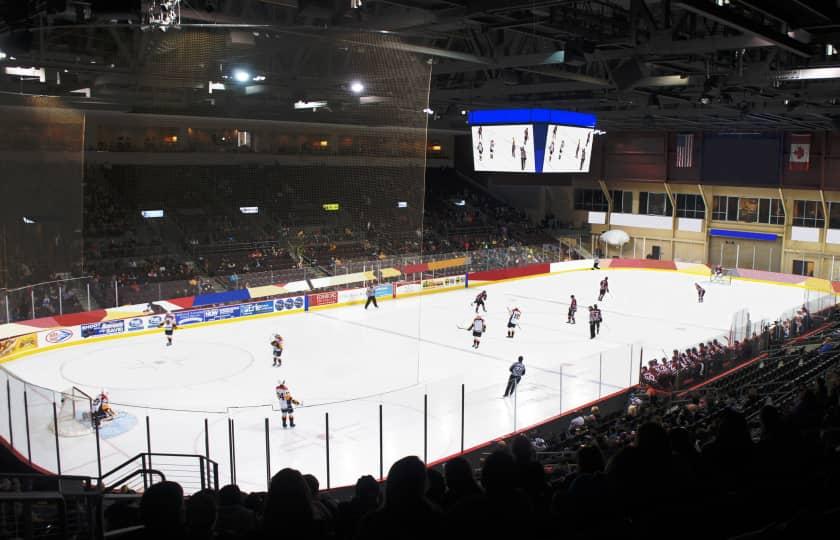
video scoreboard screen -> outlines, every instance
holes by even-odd
[[[595,133],[595,116],[576,112],[538,109],[472,111],[469,114],[468,121],[471,125],[473,159],[475,171],[484,172],[565,173],[580,173],[589,171]]]
[[[529,124],[518,124],[516,125],[489,125],[472,127],[473,155],[475,171],[524,172],[536,172],[535,162],[533,126]]]
[[[552,173],[588,172],[590,164],[594,134],[594,129],[569,126],[549,125],[546,141],[543,165],[543,172]]]

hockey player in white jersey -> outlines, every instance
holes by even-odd
[[[476,315],[471,325],[467,329],[468,331],[471,330],[473,335],[473,343],[472,347],[477,349],[479,347],[482,334],[486,331],[487,328],[485,320],[480,315]]]
[[[516,329],[519,325],[521,317],[521,311],[517,306],[512,309],[508,308],[509,316],[507,327],[507,338],[513,338]]]
[[[280,403],[280,407],[282,418],[282,424],[283,428],[287,428],[287,419],[288,421],[288,427],[295,428],[294,417],[294,405],[299,405],[302,403],[293,397],[284,381],[279,381],[275,389],[277,397]]]
[[[174,329],[178,328],[175,316],[171,313],[167,313],[162,321],[158,326],[164,328],[165,335],[167,340],[167,346],[171,346],[173,337]]]

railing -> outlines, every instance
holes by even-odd
[[[583,258],[576,250],[562,243],[479,249],[471,251],[449,251],[442,253],[410,254],[385,257],[373,260],[355,260],[305,267],[232,274],[214,277],[203,275],[181,280],[125,283],[119,280],[85,276],[31,285],[0,292],[0,324],[137,304],[200,294],[207,291],[202,287],[212,283],[213,289],[233,290],[252,287],[305,280],[326,275],[336,275],[388,268],[400,269],[413,264],[426,263],[462,257],[466,257],[466,264],[460,270],[473,272],[498,268],[523,266],[534,263]],[[422,279],[441,275],[441,271],[431,270],[425,273],[399,277],[399,279]],[[442,272],[450,274],[456,269],[448,268]]]
[[[159,453],[143,452],[133,457],[111,470],[104,473],[100,479],[101,486],[103,491],[115,491],[125,487],[133,491],[142,491],[158,481],[167,479],[177,481],[187,491],[197,491],[205,489],[219,490],[218,475],[218,464],[205,456],[190,454]]]

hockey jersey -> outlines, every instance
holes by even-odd
[[[469,328],[469,330],[473,330],[473,331],[481,333],[485,331],[486,327],[485,321],[481,318],[476,318],[473,322]]]

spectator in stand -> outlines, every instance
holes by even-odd
[[[206,490],[194,494],[187,499],[185,512],[186,522],[186,538],[189,540],[212,540],[215,538],[214,531],[214,527],[216,520],[216,506],[215,495],[213,491]]]
[[[351,539],[356,536],[358,526],[364,516],[377,510],[381,501],[380,486],[371,475],[361,476],[357,481],[354,495],[351,500],[338,504],[336,529],[339,538]]]
[[[219,492],[219,502],[217,511],[216,532],[219,540],[243,540],[256,529],[256,521],[254,512],[244,507],[242,494],[237,485],[226,485]]]
[[[185,538],[183,518],[184,494],[180,485],[170,481],[162,481],[149,487],[143,494],[140,504],[140,513],[144,529],[128,536],[132,539],[157,540]]]
[[[357,540],[390,540],[397,538],[408,540],[426,540],[443,537],[442,516],[439,509],[426,499],[426,472],[425,465],[415,455],[399,459],[390,469],[387,476],[385,502],[382,508],[366,516],[359,525]]]

